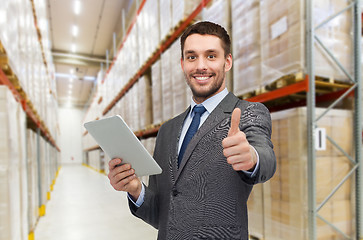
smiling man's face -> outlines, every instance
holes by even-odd
[[[192,91],[194,100],[196,103],[200,103],[220,92],[225,89],[225,80],[226,72],[230,70],[232,66],[232,56],[230,54],[225,57],[225,55],[221,40],[217,36],[211,35],[192,34],[186,38],[183,51],[184,59],[181,59],[181,65],[188,84]]]

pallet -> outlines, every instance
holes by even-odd
[[[259,95],[277,90],[305,80],[307,76],[302,72],[297,72],[297,73],[284,76],[278,79],[273,82],[260,87],[254,90],[239,96],[242,99],[248,99]],[[316,94],[325,94],[349,88],[352,84],[347,83],[336,79],[319,76],[316,76],[315,78]],[[295,96],[299,97],[299,94],[288,95],[294,97]]]

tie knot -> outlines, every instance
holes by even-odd
[[[198,106],[196,106],[193,108],[193,112],[196,114],[198,114],[202,115],[206,110],[206,108],[202,105]]]

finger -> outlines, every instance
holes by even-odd
[[[116,176],[120,176],[120,174],[126,174],[126,173],[131,171],[132,169],[131,170],[131,165],[129,164],[123,164],[121,165],[117,165],[112,169],[110,169],[109,176],[109,177],[114,178]]]
[[[244,161],[246,162],[242,162],[236,163],[231,165],[234,170],[237,171],[247,171],[251,169],[252,167],[253,169],[253,164],[252,162]]]
[[[222,144],[223,148],[226,148],[241,144],[242,143],[246,143],[247,141],[246,136],[244,132],[239,131],[238,133],[232,136],[229,136],[222,140]]]
[[[112,175],[112,174],[110,171],[109,178],[111,183],[113,184],[117,184],[124,179],[125,179],[133,175],[135,175],[135,173],[134,169],[129,169],[131,170],[125,170],[120,172],[114,173],[112,173],[116,175]]]
[[[114,184],[114,188],[118,190],[127,192],[129,189],[128,190],[128,185],[135,179],[137,178],[135,174],[134,174],[130,176],[128,176],[128,177],[121,180]]]
[[[250,156],[250,154],[249,147],[246,145],[242,145],[240,146],[235,146],[223,149],[223,153],[226,158],[230,157],[231,156],[237,155],[242,156],[244,157],[245,155]]]
[[[241,114],[241,110],[239,108],[235,108],[233,112],[232,111],[231,121],[231,125],[230,129],[228,133],[228,136],[231,136],[239,132],[239,126]]]
[[[111,159],[109,162],[109,168],[110,170],[115,168],[116,165],[121,164],[122,160],[118,158],[113,158],[115,159]]]

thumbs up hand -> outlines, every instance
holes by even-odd
[[[239,108],[235,108],[232,114],[231,119],[231,125],[227,137],[222,141],[222,145],[224,149],[223,152],[224,156],[227,158],[227,162],[231,165],[234,170],[239,171],[243,170],[246,171],[252,171],[256,165],[257,161],[256,151],[251,146],[246,138],[246,134],[239,130],[239,126],[241,115],[241,111]]]

